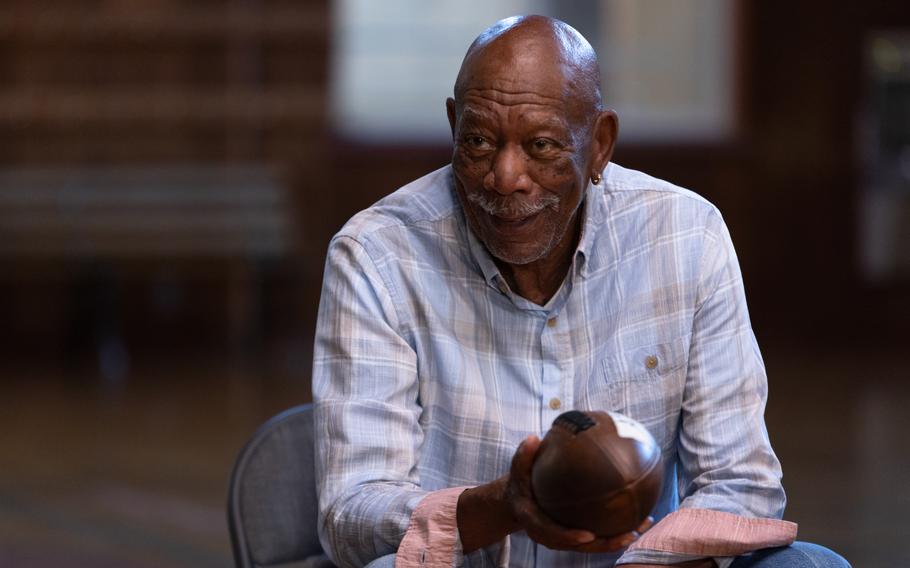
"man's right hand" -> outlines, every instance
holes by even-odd
[[[608,538],[598,537],[589,531],[565,527],[555,522],[541,510],[534,499],[531,487],[531,469],[541,441],[537,436],[529,436],[520,444],[513,457],[509,474],[490,483],[466,490],[459,498],[457,513],[458,526],[464,552],[468,553],[503,539],[507,534],[524,530],[532,540],[551,549],[584,552],[612,552],[629,546],[639,535],[650,527],[652,521],[648,518],[636,531]]]

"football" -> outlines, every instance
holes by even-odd
[[[532,490],[539,507],[554,520],[566,527],[586,529],[601,537],[609,537],[635,530],[648,516],[659,498],[663,481],[663,470],[660,449],[653,437],[642,424],[621,414],[613,412],[571,410],[558,416],[542,441],[532,467]]]

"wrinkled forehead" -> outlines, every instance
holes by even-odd
[[[503,102],[482,96],[473,96],[468,94],[463,102],[460,114],[459,123],[462,128],[484,128],[495,129],[504,128],[506,124],[512,124],[521,129],[548,130],[559,133],[567,133],[572,129],[569,117],[565,114],[563,106],[546,102],[536,102],[525,98]]]

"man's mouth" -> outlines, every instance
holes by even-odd
[[[528,215],[523,215],[515,216],[491,214],[490,216],[494,221],[495,224],[513,227],[520,227],[530,222],[538,216],[539,212]]]
[[[560,202],[558,197],[554,195],[547,195],[533,201],[529,201],[519,198],[511,197],[507,199],[492,196],[482,192],[467,193],[467,199],[496,220],[505,223],[519,223],[531,219],[546,209],[550,208],[558,211]]]

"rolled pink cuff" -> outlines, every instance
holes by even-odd
[[[456,555],[460,550],[457,527],[457,504],[459,496],[467,487],[455,487],[432,492],[421,500],[411,516],[409,527],[399,547],[396,557],[395,568],[441,567],[448,568],[452,566]]]
[[[745,517],[725,512],[705,509],[681,509],[668,515],[639,538],[628,550],[643,549],[705,557],[736,556],[763,548],[785,546],[793,543],[797,534],[797,523],[782,520]]]

